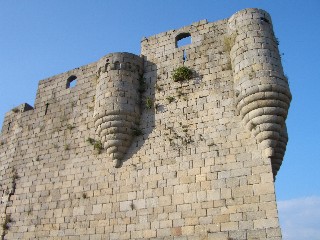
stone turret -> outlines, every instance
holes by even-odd
[[[268,13],[259,9],[246,9],[235,14],[228,20],[228,29],[229,37],[226,41],[226,45],[229,47],[234,79],[234,86],[236,94],[236,102],[237,108],[242,118],[243,123],[253,134],[265,151],[265,156],[271,159],[274,175],[276,175],[282,161],[288,139],[285,122],[287,115],[291,97],[287,79],[284,75],[278,48],[278,42],[274,35],[272,25],[271,19]]]
[[[133,137],[133,129],[137,128],[140,120],[140,98],[138,88],[139,90],[139,79],[143,73],[143,59],[133,54],[127,53],[111,53],[100,59],[97,65],[97,70],[98,82],[96,88],[96,92],[94,112],[95,129],[104,147],[112,160],[116,161],[115,167],[119,167],[121,162],[120,162],[130,145]]]

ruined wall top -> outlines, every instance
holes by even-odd
[[[203,20],[184,27],[143,38],[141,42],[141,56],[124,52],[107,54],[95,62],[40,81],[34,107],[24,103],[7,113],[2,128],[0,138],[0,191],[1,237],[11,239],[55,239],[59,238],[120,239],[281,239],[274,189],[274,179],[282,163],[288,139],[285,123],[291,99],[290,89],[282,68],[278,47],[269,14],[259,9],[245,9],[234,14],[230,18],[215,22]],[[188,44],[180,45],[187,38]]]

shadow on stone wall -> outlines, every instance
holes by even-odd
[[[124,157],[122,161],[121,166],[131,159],[141,148],[145,143],[149,136],[152,132],[155,126],[155,112],[159,110],[155,103],[155,87],[157,79],[158,74],[157,73],[157,65],[149,61],[145,60],[145,68],[154,69],[152,76],[147,77],[145,73],[143,76],[143,80],[145,84],[145,91],[141,93],[140,105],[141,113],[140,121],[138,127],[137,131],[134,132],[134,138],[130,147]]]

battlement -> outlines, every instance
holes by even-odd
[[[110,53],[95,62],[40,81],[34,107],[24,103],[6,114],[0,137],[1,180],[0,191],[1,237],[7,239],[222,239],[281,239],[274,188],[274,178],[282,163],[288,139],[285,122],[291,99],[288,82],[283,72],[277,44],[269,14],[259,9],[246,9],[236,13],[227,19],[215,22],[205,20],[177,29],[141,39],[141,56],[128,53]],[[180,45],[184,40],[189,40],[188,44]]]

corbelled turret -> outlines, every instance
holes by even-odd
[[[265,156],[271,158],[274,176],[280,168],[288,139],[285,122],[287,115],[291,99],[291,94],[289,88],[287,79],[284,74],[279,53],[277,40],[274,36],[271,19],[268,13],[259,9],[246,9],[235,14],[228,20],[228,27],[229,37],[226,41],[230,47],[230,55],[234,79],[234,85],[236,96],[236,105],[245,126],[251,131],[258,141],[265,152]]]
[[[115,166],[119,168],[120,162],[130,145],[133,137],[133,131],[139,123],[140,117],[140,96],[138,91],[139,87],[139,79],[143,71],[143,59],[133,54],[127,53],[112,53],[114,54],[109,54],[98,61],[97,69],[98,82],[96,88],[96,92],[94,113],[94,117],[96,132],[99,136],[103,146],[112,159],[116,162]]]

